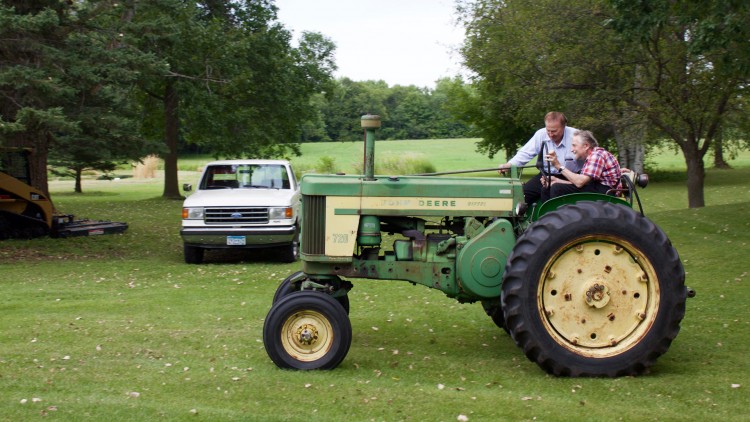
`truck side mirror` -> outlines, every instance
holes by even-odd
[[[183,189],[185,192],[189,192],[192,191],[192,184],[186,183],[184,184],[183,185]]]

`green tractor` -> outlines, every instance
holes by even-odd
[[[667,350],[679,331],[687,297],[694,293],[684,285],[685,275],[679,256],[662,230],[632,206],[640,203],[632,178],[624,177],[625,188],[615,195],[575,194],[557,198],[526,210],[518,168],[511,168],[509,178],[444,176],[440,174],[403,176],[374,176],[375,131],[381,126],[379,116],[366,115],[361,118],[365,134],[364,175],[305,175],[301,187],[303,198],[301,253],[303,268],[285,279],[277,289],[263,327],[264,346],[271,360],[280,368],[303,370],[336,368],[347,355],[352,339],[347,292],[353,287],[348,278],[402,280],[440,290],[462,303],[480,302],[495,324],[507,331],[529,359],[551,374],[561,376],[623,376],[643,373]]]

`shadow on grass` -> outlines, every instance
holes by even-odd
[[[257,249],[220,249],[206,250],[203,262],[207,264],[233,264],[256,263],[283,263],[280,259],[280,250],[273,248],[259,248]]]
[[[107,197],[120,196],[121,194],[117,192],[93,191],[85,191],[81,193],[70,191],[65,191],[63,192],[54,192],[54,197]]]

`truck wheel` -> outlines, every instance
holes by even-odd
[[[298,271],[289,276],[279,284],[273,298],[272,304],[274,304],[284,297],[290,294],[300,290],[299,281],[295,283],[291,282],[304,272]],[[342,295],[344,296],[334,297],[334,300],[341,304],[348,315],[349,313],[350,307],[348,295]]]
[[[267,354],[279,368],[300,370],[331,369],[337,367],[347,354],[351,344],[352,334],[351,324],[348,316],[341,305],[328,295],[319,292],[299,291],[288,295],[273,305],[266,317],[263,329],[263,340]]]
[[[602,202],[579,202],[546,214],[528,228],[519,239],[509,258],[502,286],[502,304],[505,320],[513,339],[529,358],[551,374],[563,376],[624,376],[642,374],[666,351],[678,333],[685,312],[686,290],[684,284],[685,274],[678,255],[665,234],[654,223],[628,207]]]
[[[184,259],[185,263],[190,264],[200,264],[203,262],[204,254],[204,249],[199,247],[191,246],[184,243]]]
[[[299,242],[299,234],[297,233],[294,238],[291,244],[281,248],[280,259],[282,262],[289,263],[296,262],[299,258],[300,249]]]

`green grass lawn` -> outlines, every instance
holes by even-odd
[[[208,265],[183,265],[179,231],[181,202],[160,199],[162,180],[84,181],[84,195],[73,194],[71,181],[51,183],[53,198],[60,211],[84,217],[129,222],[130,228],[122,235],[81,238],[2,241],[0,249],[0,420],[32,420],[43,416],[63,420],[172,420],[455,421],[463,414],[471,421],[500,420],[746,420],[750,383],[750,309],[745,302],[750,295],[747,252],[750,239],[750,167],[746,153],[731,163],[738,169],[708,172],[705,208],[688,210],[684,181],[655,182],[641,191],[646,214],[669,235],[685,266],[688,285],[697,290],[697,297],[689,300],[680,335],[647,376],[612,379],[575,379],[550,377],[523,356],[503,330],[498,329],[478,304],[462,305],[433,290],[396,281],[355,280],[350,296],[353,339],[349,354],[337,370],[322,372],[279,371],[266,355],[261,339],[263,321],[278,283],[301,265],[276,263],[269,254],[207,255]],[[493,166],[500,161],[473,156],[470,142],[457,149],[453,141],[379,142],[378,153],[424,153],[440,171]],[[336,156],[336,163],[347,164],[361,143],[325,145],[326,150],[307,154],[313,164],[320,156]],[[184,172],[180,182],[190,182],[195,172]]]

